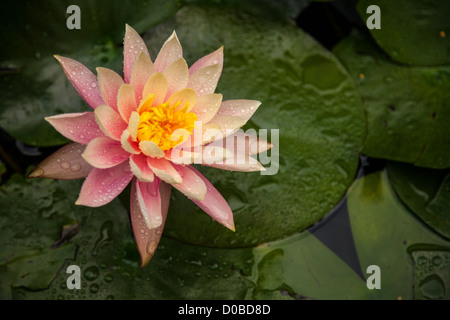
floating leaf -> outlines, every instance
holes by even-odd
[[[366,13],[368,7],[372,5],[377,5],[380,9],[381,29],[371,29],[370,32],[377,42],[380,47],[385,51],[394,59],[402,63],[414,65],[437,65],[450,64],[450,58],[449,54],[450,46],[450,32],[448,18],[450,15],[450,3],[446,1],[434,0],[380,0],[376,1],[368,0],[360,0],[357,7],[362,18],[366,21],[372,13]]]
[[[67,208],[68,202],[53,185],[50,181],[43,181],[28,183],[18,176],[13,176],[10,181],[0,192],[0,224],[1,228],[0,241],[2,248],[0,255],[0,298],[10,300],[12,287],[24,287],[34,290],[47,288],[66,259],[73,259],[75,254],[75,247],[72,243],[53,249],[52,245],[59,237],[64,225],[71,223],[73,219],[68,210],[59,211]]]
[[[406,164],[401,163],[389,162],[388,167],[389,177],[395,190],[402,201],[427,224],[434,230],[445,237],[450,238],[450,179],[449,170],[437,170],[421,168]]]
[[[362,152],[369,156],[413,163],[418,166],[434,168],[445,168],[450,166],[450,93],[448,89],[450,85],[450,67],[410,67],[393,63],[369,38],[360,33],[354,32],[351,36],[340,42],[333,51],[341,60],[348,69],[356,83],[365,104],[367,114],[368,132]]]
[[[348,193],[348,209],[356,247],[360,260],[361,268],[365,273],[369,266],[376,265],[380,267],[381,277],[381,290],[373,289],[376,297],[382,299],[414,299],[414,293],[413,273],[418,271],[411,262],[411,257],[417,250],[421,251],[450,250],[450,242],[444,240],[427,228],[408,211],[397,197],[389,182],[386,171],[379,171],[357,180]],[[450,277],[450,267],[436,275],[445,279]],[[444,290],[450,290],[447,286]]]

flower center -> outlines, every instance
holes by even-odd
[[[141,104],[138,111],[140,118],[137,133],[137,141],[152,141],[160,147],[163,151],[171,149],[183,141],[183,137],[179,136],[172,138],[172,133],[178,129],[185,129],[191,134],[194,128],[194,124],[197,119],[196,113],[187,112],[188,104],[182,109],[177,110],[180,103],[171,106],[166,102],[152,107],[153,99],[153,94]]]

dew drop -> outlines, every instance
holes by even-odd
[[[93,88],[97,87],[97,83],[96,82],[92,82],[91,85],[92,89]]]
[[[99,273],[99,269],[95,266],[91,266],[85,270],[84,274],[85,278],[89,281],[93,281],[94,280],[98,277]]]
[[[89,287],[89,291],[92,293],[97,293],[99,290],[100,289],[98,284],[93,284]]]
[[[77,172],[81,170],[81,164],[77,163],[74,163],[71,167],[71,171],[73,172]]]
[[[156,250],[157,247],[157,243],[153,241],[152,241],[148,243],[146,247],[146,250],[149,255],[153,255]]]
[[[69,169],[71,166],[71,164],[69,162],[65,161],[66,162],[62,162],[60,165],[61,168],[65,170]]]

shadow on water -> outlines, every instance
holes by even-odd
[[[345,196],[337,206],[322,220],[308,230],[318,239],[344,261],[348,265],[363,279],[366,279],[360,265],[352,233],[348,211],[347,202],[347,196]],[[360,178],[371,173],[382,170],[387,163],[383,160],[373,159],[360,155],[360,163],[356,179]]]

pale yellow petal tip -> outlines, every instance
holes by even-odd
[[[234,223],[230,224],[226,224],[225,226],[230,230],[233,232],[236,232],[236,229]]]
[[[150,256],[146,256],[145,258],[141,258],[141,263],[140,267],[141,269],[145,268],[148,264],[150,262],[151,258]]]
[[[41,177],[44,175],[44,170],[42,168],[38,167],[36,167],[28,176],[27,178],[30,179],[34,178]]]
[[[53,57],[60,63],[62,63],[62,61],[64,57],[57,54],[54,54]]]

